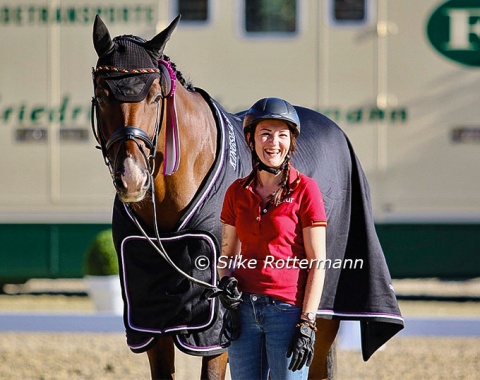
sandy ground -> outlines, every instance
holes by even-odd
[[[35,379],[39,380],[56,379],[149,379],[148,360],[145,354],[135,355],[126,346],[123,334],[113,333],[95,334],[0,332],[0,379]],[[480,338],[426,338],[398,337],[391,340],[383,350],[377,352],[367,363],[363,362],[359,351],[337,350],[337,380],[362,379],[478,379],[480,375]],[[7,289],[15,295],[0,295],[0,312],[16,311],[55,312],[95,312],[90,297],[79,295],[59,295],[56,287],[65,288],[75,294],[84,288],[81,282],[58,283],[36,281],[25,286]],[[428,294],[480,297],[480,280],[465,282],[439,282],[435,279],[416,283],[397,281],[394,285],[398,294]],[[438,316],[451,315],[480,317],[480,302],[437,302],[401,301],[400,305],[404,316],[431,315]],[[200,359],[178,353],[176,363],[178,379],[198,379]],[[48,287],[51,294],[45,296],[41,287]]]

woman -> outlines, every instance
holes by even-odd
[[[219,272],[223,284],[232,283],[227,280],[233,275],[237,278],[243,301],[238,307],[241,329],[239,338],[233,342],[229,350],[230,367],[232,379],[267,379],[269,374],[271,379],[306,379],[313,354],[316,327],[315,318],[324,283],[324,265],[320,265],[326,257],[326,218],[321,191],[314,180],[300,173],[291,166],[290,158],[296,147],[296,139],[300,132],[300,122],[296,111],[287,101],[277,98],[264,98],[255,103],[246,114],[243,124],[245,137],[252,151],[253,170],[248,177],[235,181],[227,190],[221,215],[222,224],[222,254]]]

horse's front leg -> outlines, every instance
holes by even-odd
[[[317,318],[317,329],[313,361],[310,366],[308,378],[310,380],[328,379],[329,380],[334,378],[335,364],[334,350],[330,354],[334,357],[329,359],[329,353],[338,331],[340,322],[339,320],[330,320]]]
[[[206,356],[202,358],[202,363],[201,380],[225,380],[227,362],[228,360],[228,356],[227,352],[219,355],[213,356]]]
[[[173,340],[171,336],[166,336],[158,338],[155,345],[147,351],[148,358],[150,364],[151,378],[156,380],[161,379],[171,380],[175,378],[175,356]]]

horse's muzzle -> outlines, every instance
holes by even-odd
[[[149,173],[147,169],[140,166],[130,157],[125,159],[123,166],[120,170],[115,171],[114,185],[118,195],[122,202],[132,203],[142,201],[151,185],[151,181]]]

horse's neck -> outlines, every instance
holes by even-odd
[[[199,93],[189,92],[177,83],[176,102],[181,156],[178,171],[170,176],[162,176],[162,162],[157,162],[157,168],[154,181],[155,185],[155,192],[153,196],[156,206],[156,218],[159,230],[163,232],[173,231],[177,225],[179,220],[191,202],[205,178],[214,162],[217,148],[217,132],[214,117],[209,106]],[[153,206],[151,202],[143,203],[134,208],[136,213],[148,226],[153,227]],[[163,161],[163,151],[165,132],[165,127],[163,125],[159,143],[159,160]]]

